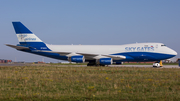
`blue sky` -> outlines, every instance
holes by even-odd
[[[1,50],[0,55],[0,59],[10,59],[20,61],[41,61],[43,57],[27,53],[21,52],[6,46],[3,44],[18,44],[17,38],[11,22],[14,21],[20,21],[33,32],[42,40],[46,43],[51,44],[67,44],[102,45],[117,45],[140,42],[160,42],[165,44],[169,47],[180,53],[179,42],[180,34],[180,0],[27,0],[29,1],[21,0],[0,0],[0,29],[1,33],[0,36],[1,38],[0,43]],[[48,58],[44,58],[45,62],[57,62],[58,60]],[[180,54],[178,54],[177,58],[180,57]]]

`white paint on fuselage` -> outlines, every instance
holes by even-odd
[[[161,43],[136,43],[134,44],[117,45],[52,45],[46,44],[48,48],[52,50],[52,51],[61,52],[76,52],[74,53],[79,52],[84,53],[101,54],[113,54],[117,53],[132,52],[145,52],[160,53],[164,54],[177,55],[177,53],[173,50],[169,48],[166,46],[160,46],[165,44]],[[133,47],[132,50],[127,50],[126,48],[129,47]],[[148,50],[148,48],[146,49],[141,47],[154,47],[153,49],[149,48]],[[138,48],[139,46],[140,48],[140,49]],[[136,50],[135,48],[136,46]]]

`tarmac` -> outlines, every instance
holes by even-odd
[[[134,67],[147,68],[151,67],[154,68],[158,68],[156,67],[152,67],[154,66],[152,65],[110,65],[110,67]],[[158,67],[159,68],[180,68],[178,65],[163,65],[163,67]]]
[[[148,68],[152,67],[153,68],[158,68],[156,67],[151,66],[153,65],[110,65],[107,67],[135,67],[144,68]],[[37,67],[38,64],[31,64],[19,63],[14,63],[10,64],[6,63],[0,63],[0,66],[31,66],[36,65]],[[64,67],[88,67],[85,65],[54,65],[52,66]],[[159,68],[180,68],[178,65],[164,65],[163,67],[157,67]],[[50,66],[52,65],[46,64],[40,64],[38,65],[45,65]]]

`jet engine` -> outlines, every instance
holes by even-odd
[[[100,59],[99,60],[99,64],[104,65],[111,65],[113,62],[112,58],[102,58]]]
[[[85,60],[84,56],[81,55],[78,55],[74,56],[68,57],[68,61],[72,62],[81,63],[85,62]]]

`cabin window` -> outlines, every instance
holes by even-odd
[[[167,46],[165,45],[160,45],[163,46]]]

